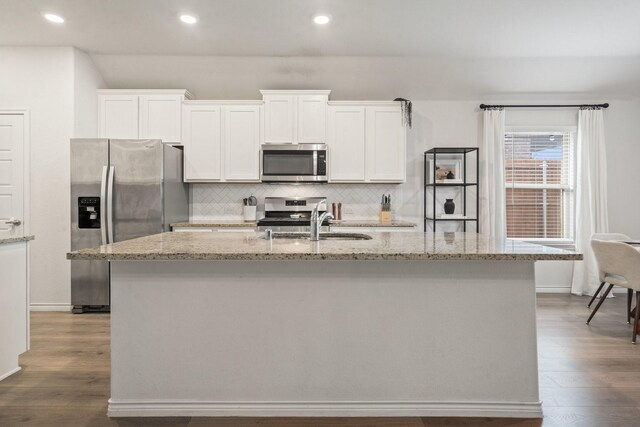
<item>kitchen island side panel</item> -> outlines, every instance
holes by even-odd
[[[450,261],[112,261],[112,394],[109,406],[109,416],[199,415],[214,416],[337,416],[413,415],[541,417],[538,387],[534,271],[534,262]]]

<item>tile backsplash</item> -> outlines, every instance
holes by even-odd
[[[190,213],[192,220],[228,219],[242,219],[242,199],[254,195],[258,200],[258,217],[262,217],[264,210],[264,197],[326,196],[329,203],[341,202],[343,207],[343,219],[377,219],[379,215],[381,198],[382,194],[391,194],[393,209],[399,219],[402,215],[402,186],[397,184],[337,184],[315,185],[257,184],[191,184],[190,189],[191,208]]]

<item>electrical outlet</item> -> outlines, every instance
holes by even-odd
[[[344,214],[349,215],[353,215],[354,212],[352,207],[345,207],[344,210]]]

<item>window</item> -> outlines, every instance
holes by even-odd
[[[505,174],[507,238],[527,240],[555,241],[569,244],[573,243],[575,223],[575,145],[576,133],[575,129],[548,129],[529,131],[506,131],[505,136],[504,159]]]

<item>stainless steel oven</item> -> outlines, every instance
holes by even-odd
[[[261,178],[262,182],[288,182],[327,183],[327,146],[323,144],[269,144],[262,146],[261,155]]]

